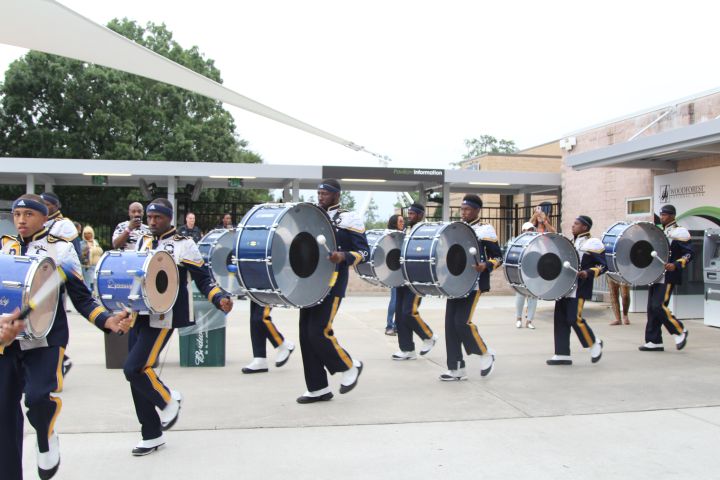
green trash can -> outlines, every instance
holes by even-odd
[[[193,295],[193,313],[195,321],[195,325],[189,327],[178,329],[180,340],[180,367],[225,367],[226,323],[226,314],[219,310],[201,294],[193,283],[192,287]]]

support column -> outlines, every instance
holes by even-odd
[[[167,177],[168,185],[168,201],[172,204],[173,208],[173,215],[172,222],[174,226],[176,221],[177,215],[177,207],[176,200],[175,196],[177,187],[177,178],[173,176],[174,177]]]
[[[300,198],[300,183],[298,179],[294,179],[292,182],[292,202],[299,202]]]
[[[44,187],[44,192],[53,192],[53,183],[49,182],[45,182]]]
[[[443,198],[442,211],[442,222],[450,222],[450,183],[443,183],[442,198]]]
[[[26,174],[26,193],[29,194],[34,194],[35,192],[35,185],[34,174]]]

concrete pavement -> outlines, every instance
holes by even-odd
[[[430,476],[496,478],[718,478],[720,459],[714,454],[720,441],[720,330],[703,326],[701,321],[685,322],[691,333],[687,349],[677,352],[671,337],[666,336],[666,353],[640,353],[636,347],[643,342],[644,314],[631,314],[631,326],[608,326],[612,314],[606,304],[588,304],[586,319],[607,346],[601,363],[591,364],[588,352],[572,339],[575,366],[550,368],[543,363],[552,353],[552,303],[541,301],[534,331],[514,328],[513,297],[493,296],[481,298],[475,318],[484,339],[497,353],[497,368],[491,377],[480,378],[477,358],[470,357],[468,382],[441,383],[436,377],[445,370],[443,300],[425,299],[420,311],[442,340],[427,357],[408,362],[392,362],[389,356],[398,349],[396,337],[384,336],[385,297],[351,297],[344,301],[334,325],[339,342],[366,365],[357,389],[323,404],[297,405],[294,399],[305,390],[299,349],[286,366],[260,375],[244,376],[239,370],[251,359],[247,302],[238,302],[229,318],[226,368],[179,368],[177,336],[163,355],[162,379],[186,397],[177,427],[168,433],[168,446],[146,458],[133,458],[129,451],[140,438],[128,387],[120,370],[105,370],[102,334],[76,315],[72,315],[69,353],[75,362],[62,393],[64,408],[56,426],[61,438],[62,466],[57,478],[130,478],[150,475],[154,478],[398,478]],[[297,310],[274,310],[274,320],[286,337],[297,341]],[[26,425],[25,468],[27,478],[35,478],[34,432]],[[330,380],[337,390],[339,375]]]

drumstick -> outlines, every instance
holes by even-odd
[[[58,287],[64,283],[61,279],[59,274],[57,274],[51,276],[40,288],[36,294],[28,302],[28,304],[21,309],[19,317],[20,320],[25,320],[27,316],[49,297]]]

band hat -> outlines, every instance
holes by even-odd
[[[21,198],[14,201],[12,207],[12,211],[15,211],[16,208],[24,208],[36,210],[46,216],[48,215],[48,210],[47,206],[43,203],[30,199],[25,199]]]
[[[147,208],[147,213],[158,213],[171,218],[173,217],[173,209],[159,203],[151,203]]]
[[[592,219],[588,216],[584,215],[579,215],[576,219],[588,227],[588,228],[592,228],[593,223]]]
[[[43,200],[48,202],[54,205],[59,208],[61,207],[61,202],[58,196],[52,192],[45,192],[40,195]]]
[[[339,182],[335,179],[325,179],[317,186],[318,190],[325,190],[333,193],[337,193],[341,192],[341,186]]]
[[[669,204],[662,206],[660,210],[660,214],[663,214],[676,215],[676,209],[673,205]]]

